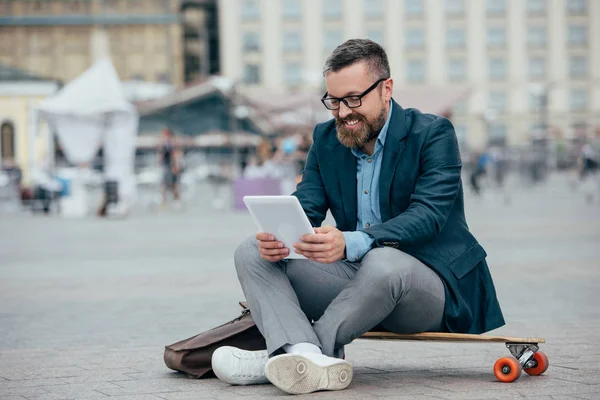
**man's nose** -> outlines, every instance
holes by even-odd
[[[344,102],[340,102],[339,115],[339,117],[343,119],[345,118],[352,113],[352,111],[349,107],[348,108]]]

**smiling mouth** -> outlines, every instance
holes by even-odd
[[[354,126],[356,125],[361,121],[357,120],[348,120],[344,121],[345,124],[349,126]]]

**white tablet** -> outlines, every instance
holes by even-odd
[[[260,232],[270,233],[279,241],[283,242],[290,252],[287,258],[292,259],[305,259],[304,256],[295,253],[293,244],[299,241],[304,234],[314,234],[314,230],[299,201],[295,196],[244,196],[243,200],[258,226]]]

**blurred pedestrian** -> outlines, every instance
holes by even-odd
[[[167,206],[167,200],[169,192],[173,193],[174,200],[178,203],[180,200],[180,179],[182,167],[182,154],[177,144],[174,134],[168,127],[162,130],[162,139],[159,148],[159,156],[160,164],[163,170],[162,179],[162,185],[161,189],[163,206]]]

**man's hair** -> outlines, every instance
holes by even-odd
[[[335,72],[361,61],[366,61],[369,73],[376,79],[384,78],[386,79],[390,78],[390,69],[387,55],[384,49],[377,43],[367,39],[350,39],[340,45],[330,54],[325,63],[323,70],[323,76],[327,76],[331,72]]]

